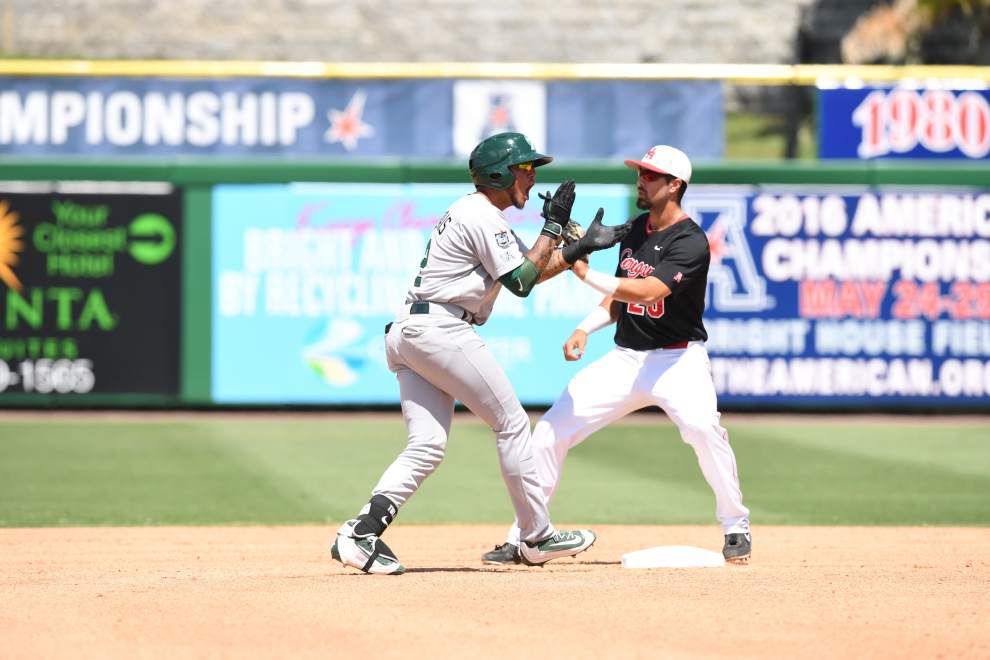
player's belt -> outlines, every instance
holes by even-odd
[[[410,315],[421,314],[432,314],[449,316],[470,322],[473,317],[469,312],[458,306],[450,303],[421,301],[410,304],[408,312]]]
[[[446,315],[466,321],[470,323],[472,318],[471,314],[465,310],[455,305],[448,303],[441,303],[421,301],[412,303],[408,306],[408,315],[431,314]],[[385,333],[387,335],[393,323],[390,323],[385,326]]]
[[[658,347],[663,350],[682,349],[688,348],[689,342],[685,341],[681,341],[683,342],[678,342],[666,345]]]

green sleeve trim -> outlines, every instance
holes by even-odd
[[[539,272],[533,262],[526,258],[524,258],[522,263],[516,268],[500,277],[499,280],[510,292],[519,297],[527,297],[532,290],[539,278]]]

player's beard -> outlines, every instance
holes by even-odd
[[[650,209],[650,204],[644,192],[638,191],[638,194],[636,202],[636,207],[642,210],[646,210]]]

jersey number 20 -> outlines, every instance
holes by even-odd
[[[660,299],[659,301],[647,307],[641,304],[635,303],[627,303],[627,311],[629,314],[641,316],[647,315],[651,318],[658,319],[664,315],[664,299]]]

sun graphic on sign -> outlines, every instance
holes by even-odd
[[[24,232],[23,228],[17,225],[18,213],[11,211],[8,202],[0,200],[0,280],[9,287],[18,291],[22,290],[22,285],[13,270],[13,266],[17,265],[19,261],[18,253],[22,251],[23,245],[21,238]]]

